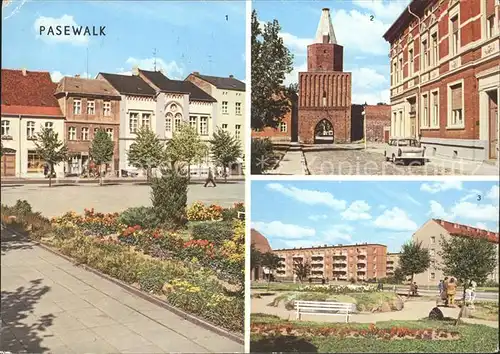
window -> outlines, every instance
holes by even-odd
[[[175,116],[174,123],[174,130],[177,131],[180,129],[182,121],[182,115],[179,113],[178,112]]]
[[[107,127],[106,132],[111,139],[113,139],[113,130],[112,128],[108,128]]]
[[[438,127],[439,125],[439,96],[437,91],[432,93],[432,119],[431,125],[434,127]]]
[[[431,36],[432,55],[431,56],[432,64],[433,66],[437,66],[439,62],[438,47],[438,43],[437,32]]]
[[[27,172],[30,173],[41,173],[43,172],[44,162],[40,156],[39,156],[35,150],[28,150],[27,163]]]
[[[222,124],[222,128],[223,130],[227,130],[228,128],[228,124]]]
[[[414,53],[413,49],[410,49],[409,52],[409,75],[410,77],[413,76],[414,66]]]
[[[228,114],[228,102],[226,101],[222,101],[222,113],[224,114]]]
[[[76,115],[80,115],[81,113],[81,100],[79,99],[74,99],[73,102],[73,114]]]
[[[451,95],[451,115],[449,123],[450,126],[463,126],[463,112],[462,101],[463,97],[462,86],[463,85],[459,84],[450,87]]]
[[[399,82],[402,82],[403,78],[403,60],[401,57],[399,60]]]
[[[172,126],[173,114],[171,113],[167,113],[166,117],[165,126],[165,131],[167,132],[171,132],[172,130]]]
[[[95,115],[95,101],[91,100],[87,100],[87,114],[90,115]]]
[[[141,126],[150,129],[151,127],[151,114],[147,113],[143,113],[142,115]]]
[[[53,128],[53,122],[45,122],[45,129],[47,129],[52,130]]]
[[[435,250],[434,249],[430,249],[429,251],[430,257],[435,257]]]
[[[138,118],[139,114],[137,113],[132,112],[130,113],[129,114],[129,119],[130,133],[136,133],[138,126]]]
[[[429,61],[428,54],[428,45],[427,40],[424,40],[422,43],[422,49],[423,57],[422,66],[422,70],[424,70],[427,68],[428,64],[428,59]]]
[[[95,128],[94,129],[94,137],[95,137],[97,133],[100,129],[99,127]]]
[[[237,124],[236,126],[235,124],[235,137],[238,139],[240,139],[241,133],[241,125]]]
[[[422,119],[421,126],[424,127],[428,127],[429,125],[429,120],[428,101],[428,95],[426,94],[422,96]]]
[[[235,105],[235,114],[237,115],[241,115],[241,102],[236,102]]]
[[[104,101],[103,104],[103,112],[104,116],[110,116],[111,114],[111,102],[109,101]]]
[[[1,137],[10,136],[10,121],[6,120],[2,120],[1,123]]]
[[[85,127],[81,128],[81,140],[86,141],[90,140],[89,139],[89,129],[88,127]]]
[[[435,280],[435,273],[431,272],[430,275],[430,280]]]
[[[487,26],[486,31],[487,37],[488,39],[493,37],[495,33],[495,15],[493,14],[494,15],[489,16],[486,21],[487,21],[486,24]]]
[[[399,122],[400,120],[399,129],[399,136],[404,136],[403,117],[403,113],[401,110],[399,113]]]
[[[197,131],[197,117],[195,116],[190,116],[189,121],[189,123],[190,127],[196,131]]]
[[[200,117],[200,135],[208,135],[208,117]]]
[[[68,140],[76,140],[76,127],[69,127],[68,130]]]
[[[28,121],[27,124],[27,138],[28,140],[32,140],[35,139],[35,122],[33,121]]]
[[[436,239],[435,236],[431,236],[430,241],[431,244],[435,244]]]
[[[393,64],[392,77],[393,85],[397,84],[398,82],[397,73],[398,75],[397,68],[397,64],[395,61]]]
[[[451,45],[451,54],[454,55],[458,53],[459,43],[459,28],[458,15],[457,15],[451,19],[452,44]]]
[[[287,131],[287,126],[286,122],[280,122],[280,132],[286,133]]]

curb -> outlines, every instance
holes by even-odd
[[[84,264],[75,265],[75,260],[38,241],[31,240],[29,241],[41,248],[70,262],[74,265],[99,276],[117,285],[131,293],[141,298],[167,310],[177,315],[190,322],[221,336],[240,344],[244,345],[244,337],[225,330],[210,323],[194,315],[188,313],[173,306],[162,300],[152,296],[121,281],[111,277],[95,269]],[[20,236],[25,236],[18,232],[4,225],[4,228]]]

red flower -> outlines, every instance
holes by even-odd
[[[140,225],[137,225],[133,226],[133,228],[136,232],[137,231],[141,229],[141,226]]]

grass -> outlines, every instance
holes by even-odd
[[[458,331],[461,339],[455,340],[443,340],[439,341],[407,339],[399,340],[379,340],[371,338],[345,338],[341,340],[337,338],[278,336],[270,338],[255,334],[251,334],[251,341],[250,346],[251,352],[344,352],[424,352],[428,353],[435,352],[492,352],[496,350],[499,338],[498,329],[482,325],[463,324],[456,326],[447,321],[440,321],[423,320],[419,321],[397,321],[377,322],[376,326],[380,328],[390,328],[394,326],[416,329],[430,328],[439,329],[446,329],[450,331]],[[369,324],[348,324],[332,323],[284,321],[272,315],[252,314],[251,323],[275,323],[290,324],[294,326],[317,327],[348,327],[358,329],[368,329]]]
[[[474,304],[475,309],[472,311],[471,316],[473,318],[491,321],[498,321],[499,317],[499,306],[498,302],[488,301],[479,301],[481,302],[476,301]]]

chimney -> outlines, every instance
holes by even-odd
[[[195,75],[200,75],[200,73],[196,71],[191,74]]]
[[[132,69],[132,75],[137,76],[139,75],[139,68],[136,64]]]
[[[75,77],[76,78],[80,78],[80,74],[76,74]]]
[[[229,74],[229,78],[233,78],[235,77],[231,74],[230,76]]]
[[[22,74],[23,76],[27,76],[27,72],[26,68],[23,68],[22,70]]]

